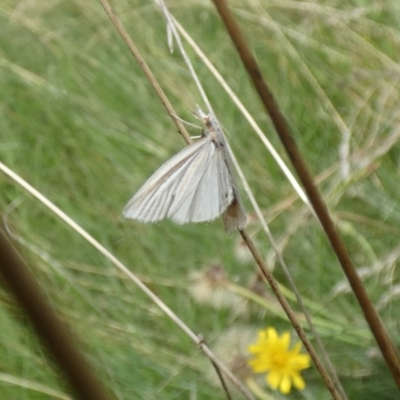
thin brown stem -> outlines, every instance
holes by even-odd
[[[66,379],[77,399],[88,400],[105,400],[110,398],[105,389],[96,378],[90,366],[84,357],[77,349],[71,337],[68,333],[68,329],[63,325],[41,290],[38,284],[31,275],[18,254],[0,229],[0,276],[27,315],[36,333]]]
[[[190,136],[181,121],[173,116],[177,115],[172,105],[153,74],[126,30],[119,19],[114,12],[108,1],[104,0],[99,0],[105,11],[116,29],[124,41],[140,67],[148,80],[150,82],[168,113],[171,117],[177,127],[179,132],[185,140],[187,144],[191,144],[192,140]]]
[[[129,35],[116,15],[107,0],[99,0],[114,26],[126,44],[156,92],[159,98],[169,113],[187,144],[191,144],[192,140],[179,118],[175,118],[176,114],[172,106],[161,87],[158,83],[147,64]],[[209,359],[215,368],[218,368],[218,375],[223,373],[246,399],[250,400],[254,400],[253,396],[222,362],[216,357],[205,343],[196,337],[195,341],[203,352]],[[226,389],[225,382],[222,380],[224,390]],[[192,338],[194,335],[188,335]]]
[[[394,345],[371,301],[357,273],[352,261],[342,240],[335,227],[328,210],[317,188],[305,162],[294,140],[288,125],[263,77],[259,67],[249,48],[245,39],[225,0],[213,0],[231,38],[264,106],[267,111],[301,181],[312,205],[348,280],[379,346],[388,366],[399,389],[400,389],[400,362]]]
[[[294,187],[298,194],[307,205],[314,215],[314,211],[305,193],[271,144],[262,132],[238,98],[229,87],[218,72],[213,65],[202,52],[196,42],[191,39],[191,38],[177,21],[170,14],[163,0],[160,1],[162,8],[172,30],[183,57],[200,92],[205,103],[209,104],[207,97],[196,74],[192,64],[182,44],[179,34],[182,34],[200,58],[216,77],[219,82],[225,89],[260,137],[280,167]],[[242,171],[236,159],[235,154],[230,150],[233,164],[248,195],[263,228],[275,252],[279,263],[296,297],[298,304],[303,312],[322,355],[336,386],[340,392],[344,400],[347,400],[347,396],[338,377],[337,373],[321,340],[314,326],[310,315],[303,303],[301,296],[278,248],[271,232],[263,217],[262,213]],[[211,111],[211,105],[208,106]]]
[[[314,363],[332,396],[336,400],[343,399],[334,385],[324,366],[321,362],[314,348],[308,339],[305,332],[300,324],[286,299],[281,291],[277,282],[273,276],[268,270],[263,259],[257,250],[247,233],[243,230],[239,230],[240,233],[243,239],[253,256],[263,276],[267,281],[285,312]]]

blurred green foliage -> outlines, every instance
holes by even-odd
[[[121,211],[126,202],[155,169],[185,145],[165,110],[98,2],[83,1],[27,2],[4,0],[0,6],[0,161],[15,171],[69,215],[142,278],[194,331],[204,334],[210,346],[236,323],[263,328],[269,324],[290,330],[287,322],[253,305],[246,316],[225,308],[217,310],[192,298],[189,275],[217,263],[225,268],[228,280],[245,286],[256,280],[253,262],[242,263],[236,254],[237,235],[225,236],[220,219],[206,224],[178,226],[168,221],[150,225],[122,219]],[[370,2],[355,0],[348,2],[230,2],[294,135],[315,176],[355,262],[364,276],[365,284],[393,338],[399,337],[399,276],[397,266],[400,213],[399,158],[399,25],[400,5],[394,0]],[[0,204],[10,230],[21,243],[19,247],[55,308],[68,324],[102,380],[119,399],[214,399],[225,398],[221,389],[209,382],[208,364],[190,339],[99,253],[9,178],[0,174]],[[318,224],[305,211],[295,192],[240,113],[191,49],[185,45],[232,146],[303,296],[314,306],[313,313],[330,324],[318,328],[350,399],[393,399],[398,393],[352,294],[346,291],[344,276]],[[202,101],[176,47],[172,55],[168,49],[164,19],[152,1],[114,1],[116,11],[181,117],[194,123],[190,110]],[[285,155],[212,5],[193,1],[168,1],[171,11],[229,83],[285,160]],[[0,372],[69,393],[31,332],[24,316],[5,290],[0,292]],[[0,374],[0,391],[4,399],[39,399],[56,398],[21,384],[9,384]],[[314,368],[304,373],[308,388],[302,393],[293,392],[290,398],[325,399],[331,398]],[[272,269],[274,262],[270,246],[255,221],[248,227]],[[349,160],[341,163],[339,154],[348,134]],[[241,193],[248,210],[252,208],[242,189]],[[286,284],[277,266],[275,276]]]

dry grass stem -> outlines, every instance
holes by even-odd
[[[314,363],[332,396],[336,400],[342,400],[343,398],[338,391],[324,366],[321,362],[313,346],[307,337],[305,332],[299,323],[294,313],[273,276],[268,270],[261,256],[245,231],[239,231],[242,237],[252,254],[262,274],[267,281],[288,317],[291,323]]]
[[[15,182],[36,198],[60,219],[64,222],[80,235],[98,251],[106,257],[110,261],[126,276],[134,283],[178,326],[184,331],[186,335],[194,341],[197,345],[228,378],[237,388],[243,395],[246,399],[250,400],[254,398],[235,376],[219,360],[202,340],[156,295],[134,274],[119,260],[86,231],[47,198],[5,165],[0,162],[0,170],[11,178]]]
[[[99,0],[105,11],[116,29],[128,47],[130,51],[137,61],[146,77],[153,87],[165,108],[177,127],[179,132],[187,143],[188,144],[192,143],[192,140],[186,129],[180,120],[172,116],[177,115],[172,105],[154,76],[134,43],[120,21],[115,14],[108,1],[104,0]]]
[[[256,61],[253,56],[239,27],[225,1],[221,0],[214,0],[217,9],[249,75],[273,123],[299,177],[303,184],[316,213],[346,275],[368,323],[374,335],[398,388],[400,389],[400,362],[394,345],[371,301],[356,271],[345,246],[334,225],[327,208],[298,149],[287,124],[271,92],[264,79]]]
[[[277,255],[277,257],[292,288],[296,295],[297,300],[317,341],[325,357],[325,358],[329,358],[323,347],[323,345],[312,323],[312,321],[301,299],[301,297],[298,291],[287,267],[276,245],[272,235],[265,221],[254,197],[251,192],[244,175],[228,143],[229,150],[235,167],[238,172],[241,179],[245,184],[246,190],[249,194],[256,209],[263,227]],[[172,18],[163,1],[160,2],[161,8],[179,48],[181,53],[196,84],[204,101],[207,105],[211,114],[213,111],[203,88],[198,78],[190,60],[184,49],[178,33],[176,29]],[[121,23],[118,21],[119,32],[123,32],[127,35],[123,28]],[[296,318],[293,312],[289,318],[291,320]],[[118,20],[113,12],[112,14],[114,20]],[[316,361],[317,365],[322,365],[320,361]],[[318,357],[315,351],[313,353],[314,357]],[[152,76],[154,75],[146,73],[145,76]],[[297,320],[295,325],[300,326]],[[331,366],[329,359],[327,363]],[[129,42],[133,42],[132,41],[129,37]],[[301,337],[305,337],[304,333]]]

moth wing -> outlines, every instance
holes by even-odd
[[[180,193],[167,215],[174,221],[181,224],[192,222],[210,221],[222,214],[219,196],[220,185],[218,176],[219,162],[218,152],[213,142],[210,139],[208,145],[201,150],[201,155],[199,156],[198,163],[193,171],[193,174],[188,182],[182,182]]]
[[[125,217],[134,219],[144,222],[155,222],[167,217],[180,224],[213,220],[222,214],[226,231],[231,234],[236,227],[242,229],[246,222],[246,215],[234,182],[231,170],[229,154],[226,153],[226,144],[222,137],[217,140],[211,136],[207,136],[184,149],[161,166],[146,182],[126,206],[123,213]]]
[[[196,161],[201,150],[206,147],[209,141],[205,138],[185,148],[161,166],[144,184],[128,203],[124,209],[123,214],[126,218],[130,218],[145,222],[154,222],[165,218],[176,197],[178,192],[178,188],[188,172],[192,171],[193,165]]]
[[[190,182],[183,182],[180,192],[180,198],[175,200],[173,205],[169,211],[168,216],[176,222],[181,223],[209,221],[214,219],[223,214],[236,199],[236,191],[231,173],[224,149],[224,143],[219,143],[216,145],[214,141],[210,139],[210,144],[201,150],[204,154],[199,158],[199,162],[194,173],[196,178],[192,177]],[[234,229],[229,228],[229,233]]]

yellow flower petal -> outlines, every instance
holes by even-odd
[[[301,349],[301,343],[297,343],[289,350],[290,342],[290,333],[286,331],[279,336],[275,328],[271,327],[258,332],[258,339],[257,343],[248,346],[248,350],[252,357],[247,364],[252,368],[255,373],[266,373],[266,380],[272,389],[279,389],[282,393],[286,394],[290,392],[292,385],[299,390],[305,389],[305,383],[300,374],[302,370],[310,367],[310,359],[309,355],[300,353]]]
[[[283,377],[279,388],[280,390],[283,394],[287,394],[290,392],[291,388],[291,380],[289,376],[290,375],[284,375]]]
[[[265,335],[265,339],[272,340],[276,340],[278,337],[277,330],[276,332],[275,328],[269,327],[266,331],[262,331],[265,332],[264,337]]]
[[[276,371],[271,371],[267,376],[267,383],[269,384],[272,389],[277,389],[281,381],[281,375]]]
[[[290,342],[290,333],[286,331],[285,331],[282,336],[281,340],[281,344],[284,349],[287,350],[289,348]]]
[[[296,353],[296,354],[300,352],[302,345],[301,341],[300,343],[299,341],[298,344],[297,342],[291,351],[292,353]]]
[[[261,373],[266,372],[268,371],[268,367],[265,362],[261,361],[263,360],[253,359],[255,360],[250,360],[248,361],[248,365],[252,368],[255,373]]]
[[[310,367],[310,356],[305,354],[300,354],[302,355],[298,355],[292,358],[292,366],[297,369],[300,370],[305,369]]]
[[[293,383],[295,387],[299,390],[303,390],[304,389],[306,385],[305,386],[305,381],[303,379],[300,374],[294,374],[292,377]]]

